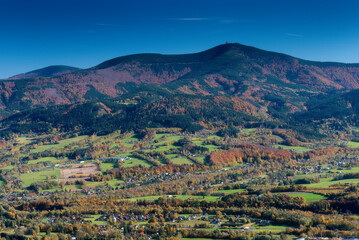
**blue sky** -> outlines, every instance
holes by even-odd
[[[359,63],[359,1],[355,0],[222,0],[185,0],[179,1],[161,0],[37,0],[0,0],[0,79],[50,65],[67,65],[84,68],[91,67],[111,58],[129,54],[146,52],[163,53],[183,53],[198,52],[223,43],[227,40],[268,50],[285,53],[309,60],[351,62]]]

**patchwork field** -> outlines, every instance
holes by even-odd
[[[320,206],[332,203],[331,194],[352,194],[359,185],[359,163],[357,164],[355,151],[348,156],[341,153],[307,158],[308,151],[314,151],[310,144],[304,146],[289,146],[281,144],[267,144],[245,154],[254,154],[249,157],[244,155],[236,156],[250,139],[254,141],[268,140],[273,141],[284,141],[280,136],[263,134],[264,130],[250,129],[241,129],[237,137],[221,137],[213,134],[199,135],[172,133],[151,134],[145,138],[133,133],[122,134],[118,132],[103,136],[81,136],[63,139],[57,144],[41,144],[41,137],[23,137],[17,140],[14,153],[14,159],[20,159],[0,169],[5,181],[0,181],[0,187],[7,187],[18,178],[22,184],[12,193],[25,192],[8,200],[22,204],[22,198],[35,201],[47,195],[49,199],[60,199],[64,196],[81,201],[65,208],[71,211],[67,217],[67,222],[80,222],[84,225],[104,229],[115,229],[122,228],[141,233],[141,229],[150,229],[161,221],[166,225],[170,225],[183,233],[190,232],[194,239],[200,234],[205,239],[215,239],[219,236],[223,239],[234,232],[239,236],[271,235],[279,238],[283,234],[289,239],[301,236],[291,233],[299,229],[298,224],[316,224],[311,216],[318,216],[316,212],[307,213],[301,208],[310,208],[319,201],[324,202]],[[284,197],[292,204],[282,209],[276,202],[282,198],[284,193],[292,198]],[[353,174],[349,179],[333,180],[345,174]],[[226,151],[237,144],[239,150],[235,152]],[[282,152],[285,159],[271,160]],[[41,201],[34,208],[48,208]],[[338,207],[327,215],[333,218],[331,214],[342,211]],[[357,219],[358,213],[352,208],[353,214],[349,217]],[[50,236],[42,231],[37,235]],[[45,135],[43,142],[48,141],[49,136]],[[54,217],[43,222],[55,221]],[[89,174],[96,175],[90,181]],[[217,163],[213,154],[218,154]],[[165,208],[172,209],[167,214]],[[290,213],[300,217],[293,218]]]
[[[61,168],[61,179],[58,181],[65,182],[74,182],[77,180],[81,180],[88,179],[89,174],[95,174],[100,172],[97,164],[95,163],[88,163],[84,164],[74,164],[66,166],[63,167],[65,168]]]

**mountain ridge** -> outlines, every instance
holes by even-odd
[[[81,70],[80,68],[63,65],[52,65],[50,66],[34,70],[24,73],[15,75],[4,80],[12,80],[28,78],[43,77],[52,77],[68,73],[70,73]]]
[[[86,101],[91,99],[114,98],[148,85],[155,85],[165,91],[180,94],[222,96],[238,96],[244,100],[259,104],[264,109],[278,104],[267,99],[281,98],[290,112],[303,111],[305,103],[311,97],[318,94],[327,94],[359,88],[359,64],[349,64],[330,62],[314,62],[293,57],[285,54],[268,51],[235,43],[220,45],[198,53],[183,54],[179,55],[173,54],[168,55],[158,54],[137,54],[124,56],[108,60],[88,69],[77,70],[72,72],[49,77],[30,77],[16,80],[8,79],[0,82],[0,99],[1,115],[5,116],[17,111],[34,106],[44,106],[56,104],[68,104]]]
[[[110,67],[119,64],[124,61],[134,57],[141,57],[148,56],[169,58],[183,56],[183,57],[196,55],[204,53],[215,49],[221,47],[226,47],[241,46],[246,48],[268,53],[270,54],[274,54],[285,57],[294,58],[306,64],[311,65],[341,66],[359,67],[359,63],[348,63],[333,61],[326,61],[308,60],[300,58],[293,56],[293,55],[266,50],[250,46],[243,45],[239,43],[229,43],[225,44],[222,44],[206,50],[199,52],[195,53],[175,54],[150,53],[142,53],[126,55],[113,58],[105,61],[99,64],[89,68],[85,69],[64,65],[52,65],[20,74],[17,74],[11,77],[2,80],[13,80],[16,76],[16,79],[27,78],[32,78],[27,76],[23,77],[21,76],[27,74],[36,73],[40,71],[46,70],[54,68],[63,68],[75,71],[85,70],[102,69],[106,67]],[[52,76],[44,76],[38,77],[50,77]],[[57,74],[57,70],[55,73]],[[62,74],[61,72],[58,74]]]

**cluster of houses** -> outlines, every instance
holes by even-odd
[[[308,174],[317,174],[315,173],[319,174],[323,173],[323,169],[321,165],[316,165],[314,166],[306,168],[308,169],[303,170],[303,174],[307,175]],[[328,169],[326,168],[325,170],[329,170],[329,167]]]
[[[36,193],[28,192],[29,191],[19,192],[13,191],[13,192],[1,194],[0,197],[0,201],[9,203],[21,201],[27,201],[38,198],[39,197]]]
[[[103,194],[103,190],[98,188],[88,187],[83,189],[82,188],[81,192],[87,195],[99,195]]]
[[[183,174],[179,172],[174,172],[176,173],[172,173],[154,174],[155,175],[149,174],[145,174],[141,176],[135,176],[131,178],[126,179],[126,183],[132,183],[138,181],[139,184],[145,184],[143,185],[149,184],[155,181],[170,181],[175,180],[181,177]],[[143,178],[144,176],[145,180],[140,180],[140,178]]]

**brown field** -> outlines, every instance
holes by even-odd
[[[62,168],[61,171],[61,177],[60,182],[74,182],[77,180],[86,180],[90,174],[95,174],[100,172],[97,164],[95,163],[88,163],[84,164],[74,164],[66,166],[66,168]],[[74,175],[83,175],[83,177],[76,178],[72,178],[70,177]]]

